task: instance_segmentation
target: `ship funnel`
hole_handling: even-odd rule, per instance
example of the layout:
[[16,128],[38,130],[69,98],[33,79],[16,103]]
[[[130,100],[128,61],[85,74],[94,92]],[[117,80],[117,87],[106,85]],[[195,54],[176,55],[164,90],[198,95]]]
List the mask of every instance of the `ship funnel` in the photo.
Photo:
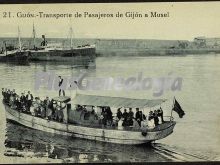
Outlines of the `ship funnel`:
[[42,46],[47,46],[47,42],[45,36],[46,35],[42,35],[43,42],[42,40],[41,45]]

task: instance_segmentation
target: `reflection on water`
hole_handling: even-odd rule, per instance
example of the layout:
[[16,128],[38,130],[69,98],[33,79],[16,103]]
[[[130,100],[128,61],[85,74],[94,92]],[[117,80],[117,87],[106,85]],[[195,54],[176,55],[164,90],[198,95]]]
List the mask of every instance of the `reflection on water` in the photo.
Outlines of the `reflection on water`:
[[12,122],[8,120],[6,127],[6,131],[7,133],[5,142],[6,150],[4,154],[6,156],[27,157],[25,158],[34,157],[45,158],[60,159],[64,162],[85,162],[83,163],[92,162],[124,162],[133,161],[137,162],[142,161],[164,161],[169,159],[156,153],[152,146],[133,146],[113,144],[92,141],[90,140],[76,139],[72,137],[61,136],[43,132],[27,128]]

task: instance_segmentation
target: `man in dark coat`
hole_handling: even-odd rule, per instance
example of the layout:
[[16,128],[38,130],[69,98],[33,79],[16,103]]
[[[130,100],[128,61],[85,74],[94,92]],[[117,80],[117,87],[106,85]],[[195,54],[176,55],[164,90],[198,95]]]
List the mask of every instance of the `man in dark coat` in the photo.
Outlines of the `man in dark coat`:
[[163,115],[163,111],[161,107],[159,107],[161,108],[157,110],[158,116],[159,117],[161,117],[161,121],[164,122]]
[[4,103],[6,100],[6,89],[2,88],[2,94]]
[[122,113],[120,109],[122,108],[118,108],[117,111],[117,118],[120,120],[122,117]]
[[24,110],[26,111],[26,109],[23,109],[24,108],[26,107],[26,101],[27,101],[25,96],[23,92],[22,95],[20,98],[21,105],[22,109]]
[[8,89],[5,94],[5,98],[7,98],[5,100],[7,104],[9,104],[11,93],[9,89]]
[[153,111],[150,111],[149,113],[148,120],[150,120],[154,118],[153,113]]
[[21,104],[19,98],[19,97],[20,96],[16,95],[14,103],[16,107],[16,108],[19,112],[21,108]]
[[141,114],[138,107],[137,109],[136,107],[136,111],[135,118],[139,125],[140,127],[141,125]]
[[16,97],[16,93],[14,88],[11,95],[14,97]]
[[122,126],[128,126],[128,114],[126,109],[124,109],[124,114],[123,112],[122,117],[124,118],[124,122],[123,120]]
[[31,104],[32,106],[33,96],[30,92],[29,90],[27,96],[26,94],[27,108],[28,113],[30,110]]
[[52,114],[52,110],[49,108],[50,102],[48,95],[44,101],[43,100],[45,111],[46,109],[46,116],[49,120],[50,119]]
[[106,107],[107,119],[107,120],[109,123],[111,125],[113,117],[112,116],[112,112],[110,108],[111,107]]
[[133,114],[132,108],[129,108],[128,117],[128,122],[131,127],[133,124],[134,112]]
[[157,111],[156,109],[153,114],[155,126],[159,125],[159,121]]

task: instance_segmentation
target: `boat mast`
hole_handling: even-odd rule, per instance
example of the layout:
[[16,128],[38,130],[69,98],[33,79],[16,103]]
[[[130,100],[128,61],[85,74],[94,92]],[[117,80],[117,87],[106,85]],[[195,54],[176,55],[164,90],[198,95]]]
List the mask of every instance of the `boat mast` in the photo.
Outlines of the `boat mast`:
[[33,24],[33,36],[34,48],[35,50],[36,38],[36,33],[34,23]]
[[70,17],[70,23],[69,21],[70,25],[69,27],[70,27],[69,31],[70,35],[69,33],[70,37],[70,48],[73,49],[73,32],[72,23],[72,19]]
[[21,44],[20,33],[20,29],[18,25],[18,41],[19,47],[19,51],[21,51]]
[[7,57],[7,46],[6,41],[4,41],[5,50],[5,54]]
[[72,50],[73,48],[73,40],[72,42],[73,34],[73,30],[71,25],[70,30],[70,46]]

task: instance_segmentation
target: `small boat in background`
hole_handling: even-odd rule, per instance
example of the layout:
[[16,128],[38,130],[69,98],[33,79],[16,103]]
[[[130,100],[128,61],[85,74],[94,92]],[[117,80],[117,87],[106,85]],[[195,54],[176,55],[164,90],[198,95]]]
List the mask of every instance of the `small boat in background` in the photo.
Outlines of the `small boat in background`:
[[4,62],[15,63],[27,63],[28,61],[29,56],[29,52],[27,51],[20,51],[16,50],[12,52],[11,52],[8,54],[0,54],[0,62]]
[[0,62],[4,62],[21,63],[27,63],[28,61],[30,52],[26,50],[23,50],[21,44],[20,34],[20,30],[18,26],[18,42],[19,48],[16,48],[11,46],[7,46],[6,42],[4,42],[4,45],[5,47],[0,54]]

